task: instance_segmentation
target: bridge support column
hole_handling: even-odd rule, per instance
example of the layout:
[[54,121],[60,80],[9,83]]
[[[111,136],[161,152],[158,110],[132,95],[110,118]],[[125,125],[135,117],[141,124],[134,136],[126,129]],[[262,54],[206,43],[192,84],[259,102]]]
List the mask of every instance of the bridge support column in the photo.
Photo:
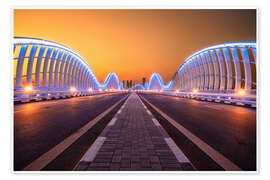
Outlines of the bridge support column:
[[188,70],[186,64],[185,64],[183,69],[184,71],[185,85],[184,91],[188,91]]
[[196,74],[196,88],[199,89],[200,89],[200,86],[201,81],[200,77],[201,79],[200,72],[200,68],[197,57],[194,58],[194,63]]
[[246,48],[242,48],[240,49],[242,54],[244,64],[245,74],[245,89],[249,92],[252,88],[252,73],[251,69],[250,62],[247,49]]
[[190,65],[192,77],[192,84],[191,82],[192,85],[191,90],[195,88],[196,88],[197,84],[196,69],[195,71],[194,64],[194,60],[193,58],[190,62]]
[[203,54],[201,54],[201,57],[202,59],[205,72],[205,79],[204,86],[203,90],[206,91],[208,90],[209,86],[209,71],[208,67],[207,62]]
[[31,49],[30,55],[28,59],[27,68],[27,85],[32,87],[32,73],[33,63],[35,55],[37,48],[36,44],[35,46],[34,44]]
[[217,57],[218,62],[219,61],[220,77],[220,91],[224,91],[226,87],[225,88],[226,74],[226,67],[225,62],[222,56],[221,51],[220,49],[216,49]]
[[179,71],[178,74],[179,72],[180,80],[180,89],[179,90],[185,89],[184,88],[184,76],[183,71]]
[[48,65],[52,51],[52,48],[48,48],[45,58],[44,62],[43,75],[43,83],[42,87],[44,90],[48,90],[47,76],[48,74]]
[[69,55],[66,61],[65,66],[63,78],[63,89],[67,89],[67,82],[68,72],[69,66],[71,66],[69,62],[70,62],[71,58],[71,55]]
[[241,83],[242,79],[241,74],[241,68],[240,63],[241,59],[240,59],[238,54],[236,48],[230,48],[233,56],[233,60],[235,69],[235,89],[237,90],[241,88]]
[[25,54],[28,47],[28,45],[22,45],[22,46],[19,53],[17,66],[16,73],[16,84],[15,89],[16,91],[21,90],[23,90],[22,82],[23,74],[22,75],[24,60]]
[[74,59],[74,57],[72,57],[71,61],[70,61],[67,73],[67,75],[65,83],[65,88],[69,90],[70,90],[70,85],[71,85],[70,81],[71,77],[71,71],[73,67]]
[[46,48],[47,47],[41,46],[39,52],[37,60],[36,69],[35,82],[36,80],[36,89],[40,89],[41,87],[40,80],[41,68],[41,64],[43,60],[43,56]]
[[205,55],[209,70],[209,75],[208,73],[209,79],[209,86],[208,86],[210,91],[212,91],[214,88],[214,81],[215,81],[214,77],[215,71],[213,67],[212,61],[210,57],[208,52],[206,52]]
[[75,77],[76,71],[78,67],[78,59],[75,59],[73,67],[71,72],[70,87],[72,87],[76,88],[75,85]]
[[192,88],[193,84],[192,86],[193,82],[193,75],[191,67],[191,62],[189,62],[188,64],[187,62],[188,74],[188,80],[189,84],[188,91],[192,91],[192,90],[193,86]]
[[76,82],[76,86],[78,89],[82,89],[80,85],[81,79],[81,77],[83,65],[81,62],[77,73],[76,74],[76,78],[75,76]]
[[197,60],[199,65],[200,71],[200,76],[199,74],[200,78],[200,85],[199,89],[202,90],[204,89],[205,73],[203,63],[200,56],[198,54],[197,56]]
[[54,49],[52,56],[50,60],[49,75],[49,89],[52,90],[54,89],[53,76],[54,72],[53,74],[55,62],[57,53],[58,53],[58,49]]
[[[58,76],[59,70],[59,66],[61,62],[62,58],[61,60],[63,53],[63,51],[60,51],[57,57],[56,62],[54,73],[54,85],[55,89],[58,89],[59,87],[59,74]],[[61,74],[60,75],[61,77]]]
[[233,77],[234,79],[232,72],[232,61],[229,55],[228,49],[227,48],[223,48],[223,51],[227,67],[227,91],[230,93],[232,93],[234,86]]
[[214,72],[214,91],[219,91],[220,89],[220,76],[219,63],[217,59],[216,54],[214,50],[210,50],[210,58],[212,59]]

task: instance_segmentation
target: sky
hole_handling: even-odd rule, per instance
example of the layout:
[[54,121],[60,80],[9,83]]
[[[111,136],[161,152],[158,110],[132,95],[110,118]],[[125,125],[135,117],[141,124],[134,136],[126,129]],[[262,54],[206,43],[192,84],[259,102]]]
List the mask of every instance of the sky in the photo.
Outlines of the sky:
[[88,63],[99,81],[102,83],[110,72],[115,72],[120,80],[131,80],[135,83],[141,83],[144,76],[148,81],[152,73],[159,73],[166,83],[170,81],[173,75],[183,62],[191,55],[197,51],[212,45],[228,42],[256,41],[256,10],[198,10],[111,10],[71,9],[67,10],[63,9],[14,9],[14,36],[39,38],[56,42],[64,45],[76,52]]

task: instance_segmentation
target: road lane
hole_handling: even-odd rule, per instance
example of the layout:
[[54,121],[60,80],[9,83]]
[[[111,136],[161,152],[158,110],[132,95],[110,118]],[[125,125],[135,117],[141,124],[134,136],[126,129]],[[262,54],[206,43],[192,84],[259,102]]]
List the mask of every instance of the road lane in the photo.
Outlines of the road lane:
[[23,168],[28,164],[50,149],[94,118],[125,96],[125,94],[112,94],[110,95],[103,95],[79,97],[61,100],[48,101],[15,105],[14,108],[14,170],[19,170]]
[[174,97],[159,95],[141,94],[147,100],[187,129],[204,141],[236,164],[244,170],[256,170],[256,109],[221,104]]

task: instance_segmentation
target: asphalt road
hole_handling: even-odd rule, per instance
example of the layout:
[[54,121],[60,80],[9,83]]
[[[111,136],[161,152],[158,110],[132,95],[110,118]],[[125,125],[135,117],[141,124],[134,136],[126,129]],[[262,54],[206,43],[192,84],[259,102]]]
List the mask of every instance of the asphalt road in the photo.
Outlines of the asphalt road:
[[250,108],[214,103],[181,98],[161,95],[145,94],[140,94],[150,102],[187,129],[202,140],[229,159],[244,170],[256,170],[256,110]]
[[72,98],[68,99],[47,101],[15,105],[14,108],[14,170],[20,170],[26,166],[41,155],[49,150],[94,118],[125,96],[125,94],[113,94],[109,95],[101,95],[81,97]]

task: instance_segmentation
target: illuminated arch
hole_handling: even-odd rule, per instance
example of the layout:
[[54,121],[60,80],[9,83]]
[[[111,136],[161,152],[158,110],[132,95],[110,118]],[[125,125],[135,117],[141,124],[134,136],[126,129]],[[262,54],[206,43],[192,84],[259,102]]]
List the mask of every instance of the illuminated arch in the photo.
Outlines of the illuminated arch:
[[164,83],[160,75],[156,73],[155,73],[151,75],[149,82],[148,89],[151,90],[166,90],[170,89],[172,85],[172,81],[170,81],[166,86]]
[[236,90],[240,89],[244,89],[248,92],[252,93],[256,91],[256,42],[240,42],[238,43],[228,43],[212,46],[201,50],[193,54],[187,58],[177,71],[177,75],[173,77],[174,84],[173,89],[183,91],[192,91],[192,89],[197,89],[203,92],[228,93],[232,93]]
[[40,39],[31,38],[15,37],[13,41],[14,43],[14,54],[13,58],[14,64],[14,88],[15,92],[23,92],[27,88],[32,88],[33,91],[68,91],[72,88],[78,91],[82,91],[90,89],[94,90],[105,89],[107,88],[112,89],[120,89],[118,78],[115,73],[110,73],[105,80],[104,84],[100,84],[97,80],[90,67],[78,54],[65,46],[57,43]]

